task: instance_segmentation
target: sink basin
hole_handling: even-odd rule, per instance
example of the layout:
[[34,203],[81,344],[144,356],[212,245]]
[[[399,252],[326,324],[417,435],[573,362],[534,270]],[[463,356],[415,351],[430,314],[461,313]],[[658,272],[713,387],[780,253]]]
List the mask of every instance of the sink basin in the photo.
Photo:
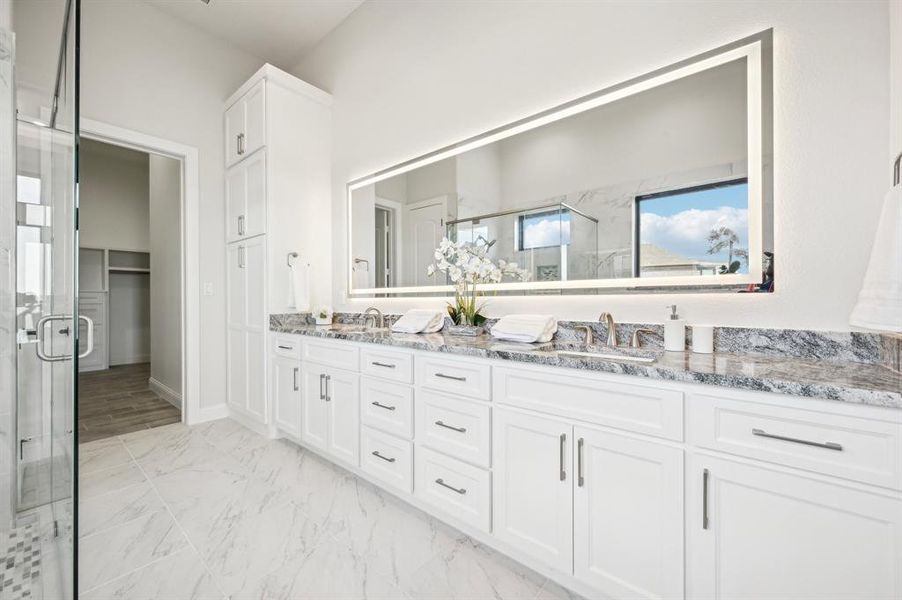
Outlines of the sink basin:
[[655,362],[659,357],[661,353],[651,350],[632,348],[617,348],[602,346],[584,346],[578,349],[559,349],[556,353],[560,356],[580,358],[594,358],[607,360],[631,362],[649,364]]
[[332,324],[327,328],[331,331],[349,333],[381,333],[388,332],[390,329],[386,327],[378,328],[380,327],[366,327],[362,325]]

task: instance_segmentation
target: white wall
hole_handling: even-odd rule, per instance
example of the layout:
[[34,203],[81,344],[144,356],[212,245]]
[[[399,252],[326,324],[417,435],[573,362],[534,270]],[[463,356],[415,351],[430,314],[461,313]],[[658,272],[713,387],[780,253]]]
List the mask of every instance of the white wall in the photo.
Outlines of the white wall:
[[102,1],[83,0],[82,43],[81,114],[83,118],[95,119],[197,147],[199,151],[200,203],[200,229],[186,234],[200,239],[200,273],[202,285],[209,281],[214,294],[200,297],[200,338],[203,344],[200,356],[201,406],[221,405],[226,395],[224,373],[226,368],[225,347],[225,276],[223,183],[224,161],[222,112],[225,99],[262,64],[260,60],[185,24],[146,4],[135,0]]
[[[344,185],[348,181],[588,93],[773,26],[775,45],[775,229],[777,292],[770,295],[624,295],[551,298],[493,298],[487,308],[492,316],[514,311],[550,310],[559,317],[595,319],[600,310],[610,310],[622,321],[662,321],[664,305],[676,300],[687,319],[730,325],[845,330],[862,279],[886,183],[889,110],[889,66],[888,1],[839,2],[602,2],[464,3],[440,1],[419,4],[414,12],[406,3],[366,2],[329,36],[294,70],[299,76],[334,93],[333,190],[335,308],[359,310],[374,300],[345,301],[346,245]],[[437,300],[376,300],[383,309],[397,311],[416,305],[438,305]]]
[[897,0],[890,2],[890,15],[891,55],[891,111],[891,122],[892,126],[890,144],[890,153],[893,161],[902,151],[902,2]]
[[79,220],[80,247],[89,248],[103,248],[147,252],[151,251],[148,184],[148,154],[89,140],[82,140],[80,145]]
[[151,377],[177,394],[182,395],[181,316],[181,222],[180,218],[181,196],[181,163],[174,159],[153,154],[149,156],[150,260],[150,335]]

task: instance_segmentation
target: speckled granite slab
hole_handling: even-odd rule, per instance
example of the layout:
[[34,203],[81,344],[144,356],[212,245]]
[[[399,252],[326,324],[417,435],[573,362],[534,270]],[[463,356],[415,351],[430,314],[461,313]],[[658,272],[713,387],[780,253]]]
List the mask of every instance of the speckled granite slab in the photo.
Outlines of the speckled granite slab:
[[902,375],[878,364],[832,362],[782,356],[721,353],[705,355],[688,352],[661,352],[654,364],[636,363],[592,357],[573,357],[560,353],[574,346],[573,342],[560,341],[539,345],[520,344],[497,341],[486,335],[474,339],[437,334],[419,335],[364,331],[351,325],[311,326],[301,319],[290,319],[275,315],[271,320],[271,330],[317,337],[387,345],[397,347],[585,370],[628,375],[668,381],[696,383],[902,409]]

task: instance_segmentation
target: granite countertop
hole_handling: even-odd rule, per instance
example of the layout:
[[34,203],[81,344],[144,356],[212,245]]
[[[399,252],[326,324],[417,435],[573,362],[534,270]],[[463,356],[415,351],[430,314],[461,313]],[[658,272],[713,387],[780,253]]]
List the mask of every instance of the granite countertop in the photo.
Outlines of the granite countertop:
[[272,331],[316,337],[386,345],[402,348],[440,352],[456,355],[478,357],[635,376],[659,380],[703,384],[902,409],[902,374],[880,365],[848,362],[835,362],[750,354],[673,352],[654,353],[658,358],[652,363],[640,363],[594,357],[577,357],[561,354],[568,350],[581,350],[574,343],[523,344],[496,340],[487,335],[471,338],[441,334],[399,334],[384,330],[364,330],[359,326],[336,325],[326,326],[272,324]]

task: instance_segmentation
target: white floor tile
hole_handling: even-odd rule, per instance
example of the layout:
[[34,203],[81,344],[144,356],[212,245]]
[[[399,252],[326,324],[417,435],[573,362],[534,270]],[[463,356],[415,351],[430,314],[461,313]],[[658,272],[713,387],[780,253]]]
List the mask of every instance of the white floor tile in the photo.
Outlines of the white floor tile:
[[79,475],[79,499],[83,500],[145,482],[146,478],[139,467],[132,461],[118,466]]
[[80,501],[79,506],[79,536],[84,537],[108,528],[123,524],[150,513],[163,510],[164,506],[158,496],[149,483],[143,482],[125,488],[97,496],[90,497]]

